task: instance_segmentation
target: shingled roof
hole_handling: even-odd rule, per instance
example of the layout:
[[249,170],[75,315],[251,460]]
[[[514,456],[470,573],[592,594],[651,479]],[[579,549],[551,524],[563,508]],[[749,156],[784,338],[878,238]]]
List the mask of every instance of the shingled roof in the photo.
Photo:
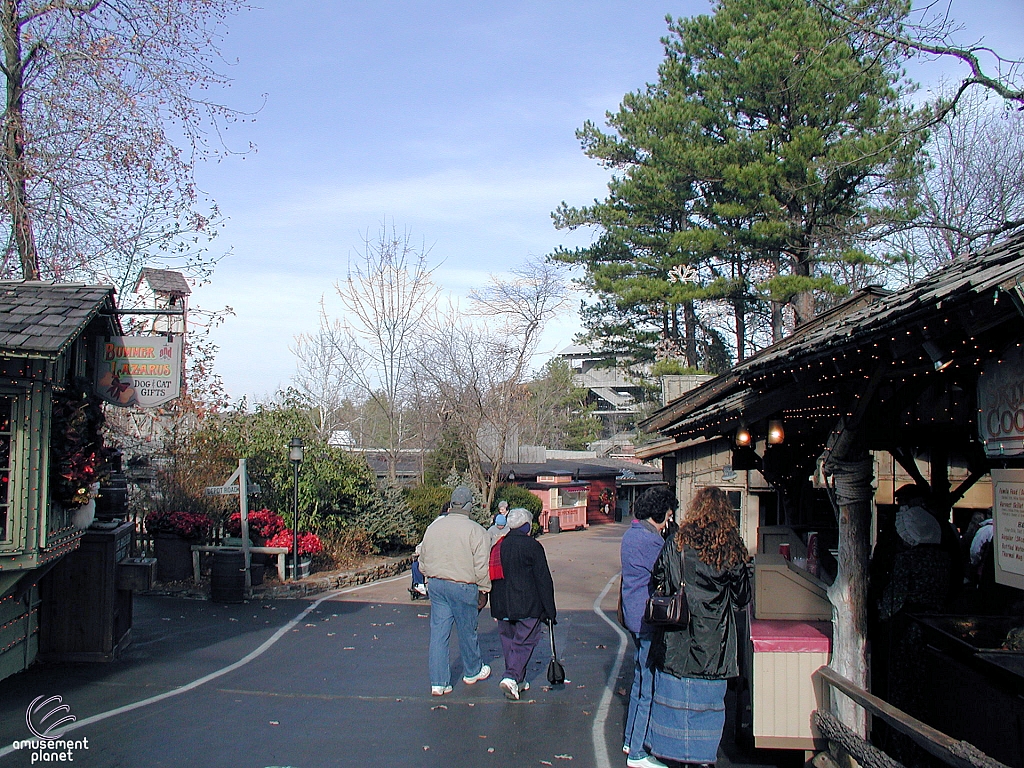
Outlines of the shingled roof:
[[137,291],[142,282],[146,282],[155,293],[176,296],[188,296],[191,292],[188,283],[180,272],[153,268],[142,268],[134,289]]
[[786,408],[784,382],[798,379],[801,367],[857,350],[867,350],[873,346],[894,352],[892,338],[915,328],[914,345],[920,345],[920,327],[939,322],[949,327],[948,333],[978,332],[1007,321],[1005,296],[1024,311],[1024,231],[982,252],[959,257],[917,283],[894,293],[874,292],[868,301],[851,302],[797,330],[794,334],[742,362],[728,372],[683,395],[640,424],[643,429],[676,435],[678,440],[732,414],[740,414],[757,400],[772,399],[776,410]]
[[36,357],[57,358],[101,311],[114,309],[114,288],[107,286],[29,281],[0,281],[0,357]]

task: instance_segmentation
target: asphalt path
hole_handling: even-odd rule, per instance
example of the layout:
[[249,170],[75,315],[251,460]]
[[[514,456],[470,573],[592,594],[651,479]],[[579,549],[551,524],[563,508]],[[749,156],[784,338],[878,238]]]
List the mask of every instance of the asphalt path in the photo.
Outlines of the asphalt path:
[[[464,685],[455,637],[452,643],[454,693],[432,698],[427,671],[429,602],[410,600],[407,576],[299,600],[260,600],[231,605],[167,597],[136,597],[132,646],[120,660],[105,664],[39,664],[0,683],[0,766],[26,766],[70,761],[81,766],[138,768],[164,766],[316,768],[320,766],[561,766],[565,768],[625,766],[621,737],[631,673],[631,643],[615,621],[619,542],[625,525],[609,525],[541,537],[554,577],[559,614],[555,637],[567,682],[552,688],[544,677],[550,653],[546,632],[526,676],[532,686],[517,703],[506,700],[497,686],[504,668],[496,626],[486,608],[480,618],[480,644],[492,677],[471,686]],[[25,713],[35,705],[45,705],[27,719],[40,731],[62,713],[77,718],[54,732],[71,743],[40,749],[14,747],[14,742],[33,738]],[[787,753],[744,752],[727,739],[718,765],[780,766],[795,756]],[[40,724],[39,717],[62,707],[68,708]]]

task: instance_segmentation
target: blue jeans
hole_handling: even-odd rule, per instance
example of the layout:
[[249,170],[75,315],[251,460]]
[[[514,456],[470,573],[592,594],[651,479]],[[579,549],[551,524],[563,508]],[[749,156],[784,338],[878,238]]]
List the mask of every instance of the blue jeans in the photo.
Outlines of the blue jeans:
[[464,677],[473,677],[481,671],[482,661],[477,632],[478,610],[477,606],[478,588],[476,584],[465,584],[431,577],[428,582],[428,592],[431,605],[429,659],[428,663],[431,686],[445,686],[451,684],[451,671],[449,663],[449,643],[453,624],[457,630]]
[[654,671],[649,664],[649,655],[652,643],[652,635],[647,633],[632,635],[636,646],[633,682],[629,702],[625,730],[624,743],[629,749],[629,759],[639,759],[649,755],[644,745],[646,741],[652,706],[654,683]]

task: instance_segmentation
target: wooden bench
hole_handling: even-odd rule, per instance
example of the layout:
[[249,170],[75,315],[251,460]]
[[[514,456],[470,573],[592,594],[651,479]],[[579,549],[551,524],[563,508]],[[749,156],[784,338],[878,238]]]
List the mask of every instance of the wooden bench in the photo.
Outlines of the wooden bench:
[[[279,579],[285,582],[285,567],[286,557],[290,551],[287,547],[260,547],[254,546],[249,548],[250,554],[264,554],[277,556],[277,570]],[[194,579],[197,584],[200,579],[200,553],[213,553],[230,549],[235,551],[239,547],[228,547],[212,545],[191,545],[193,564]]]

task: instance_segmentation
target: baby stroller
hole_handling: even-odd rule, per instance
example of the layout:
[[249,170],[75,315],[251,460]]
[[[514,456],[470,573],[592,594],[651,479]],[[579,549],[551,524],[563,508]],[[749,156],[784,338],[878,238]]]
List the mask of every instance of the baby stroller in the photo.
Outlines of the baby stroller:
[[428,594],[426,582],[419,567],[418,558],[418,554],[414,554],[411,566],[412,582],[408,590],[412,600],[424,599],[428,599]]

